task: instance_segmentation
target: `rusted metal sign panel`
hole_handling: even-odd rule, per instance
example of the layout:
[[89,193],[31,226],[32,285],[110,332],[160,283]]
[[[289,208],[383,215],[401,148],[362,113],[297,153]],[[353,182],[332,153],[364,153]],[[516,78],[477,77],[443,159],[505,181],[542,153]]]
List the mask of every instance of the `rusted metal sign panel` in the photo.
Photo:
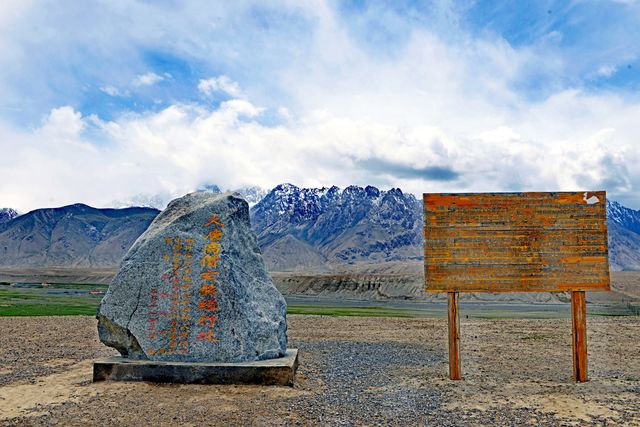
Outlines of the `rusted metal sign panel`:
[[594,192],[435,194],[424,194],[425,246],[425,268],[426,290],[437,292],[610,290],[609,277],[605,191]]

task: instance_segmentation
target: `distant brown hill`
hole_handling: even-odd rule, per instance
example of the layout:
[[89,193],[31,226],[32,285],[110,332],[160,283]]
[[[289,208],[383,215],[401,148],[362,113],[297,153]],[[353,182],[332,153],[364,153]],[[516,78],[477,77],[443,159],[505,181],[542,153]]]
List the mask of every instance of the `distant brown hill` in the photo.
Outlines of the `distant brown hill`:
[[39,209],[14,218],[0,225],[0,267],[6,268],[85,267],[100,268],[117,266],[134,241],[143,233],[159,211],[151,208],[99,209],[81,204],[49,209]]
[[[364,187],[299,188],[288,183],[276,187],[251,208],[251,219],[268,267],[273,272],[284,272],[314,274],[350,271],[350,266],[357,267],[359,273],[371,271],[386,263],[417,264],[422,263],[422,202],[411,194],[403,193],[399,188],[383,191],[371,186]],[[160,211],[152,208],[99,209],[80,204],[60,208],[40,209],[7,220],[0,224],[0,268],[14,272],[24,269],[76,268],[81,269],[115,269],[128,249]],[[640,213],[612,201],[607,207],[609,228],[610,262],[612,271],[640,271]]]

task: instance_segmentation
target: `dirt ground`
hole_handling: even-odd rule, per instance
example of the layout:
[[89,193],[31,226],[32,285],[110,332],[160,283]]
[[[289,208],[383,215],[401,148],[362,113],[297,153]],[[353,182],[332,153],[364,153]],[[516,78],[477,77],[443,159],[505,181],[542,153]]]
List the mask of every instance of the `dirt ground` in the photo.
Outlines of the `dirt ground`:
[[95,318],[80,317],[0,318],[0,425],[425,425],[640,425],[640,317],[588,318],[589,382],[575,385],[571,377],[571,327],[568,320],[461,320],[463,381],[452,382],[447,379],[446,319],[419,319],[289,316],[290,347],[300,349],[300,364],[295,387],[159,385],[147,383],[91,382],[92,359],[116,354],[98,341]]

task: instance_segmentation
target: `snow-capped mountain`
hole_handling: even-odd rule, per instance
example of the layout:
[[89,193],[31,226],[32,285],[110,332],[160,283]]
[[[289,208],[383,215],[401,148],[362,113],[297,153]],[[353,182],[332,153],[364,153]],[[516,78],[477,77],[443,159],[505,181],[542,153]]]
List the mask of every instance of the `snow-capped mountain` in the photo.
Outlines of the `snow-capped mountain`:
[[[256,204],[270,192],[267,190],[257,186],[246,186],[233,190],[228,189],[224,191],[229,191],[236,192],[242,195],[251,207]],[[219,186],[214,184],[209,184],[198,188],[197,191],[202,191],[207,192],[218,193],[222,192]]]
[[0,208],[0,224],[7,222],[11,220],[19,215],[18,212],[11,208]]
[[636,233],[640,233],[640,211],[634,210],[623,206],[615,201],[607,201],[607,217],[609,222],[613,222]]
[[611,270],[615,271],[626,270],[640,270],[640,211],[634,210],[623,206],[615,201],[607,201],[607,214],[609,238],[609,258]]
[[405,194],[399,189],[383,191],[371,186],[364,187],[350,186],[342,190],[335,186],[328,188],[300,188],[290,184],[283,184],[276,187],[256,205],[251,210],[252,224],[257,233],[259,242],[269,267],[276,270],[321,269],[335,263],[369,262],[420,259],[422,252],[422,205],[412,194]]
[[[251,207],[256,204],[270,192],[267,190],[257,186],[246,186],[233,190],[228,189],[224,191],[229,191],[236,192],[242,195]],[[219,186],[214,184],[210,184],[198,188],[197,191],[202,191],[207,192],[218,193],[222,192]]]
[[258,203],[268,194],[269,194],[269,190],[256,186],[246,186],[232,191],[240,193],[245,199],[248,203],[250,207]]
[[108,206],[118,209],[122,209],[132,207],[145,207],[163,210],[173,198],[167,193],[163,193],[154,195],[144,194],[139,194],[123,200],[115,200],[108,204]]
[[[139,194],[123,200],[114,200],[108,205],[118,209],[130,207],[148,207],[163,210],[174,197],[167,193],[154,194],[156,195],[143,194]],[[240,193],[251,206],[255,205],[265,196],[269,193],[269,190],[256,186],[248,186],[233,190],[228,189],[224,191],[232,191]],[[195,191],[218,193],[222,192],[221,188],[215,184],[207,184],[198,187]]]
[[[282,184],[275,188],[251,209],[252,221],[269,268],[276,271],[323,269],[333,265],[360,262],[400,261],[421,260],[423,239],[422,202],[398,189],[383,191],[371,186],[364,187],[351,186],[342,190],[337,187],[323,188],[300,188],[290,184]],[[609,257],[612,270],[640,270],[640,213],[611,200],[607,206],[609,229]]]
[[[378,263],[388,261],[403,261],[421,262],[423,253],[423,236],[422,201],[396,188],[384,191],[371,186],[364,187],[352,186],[346,187],[300,188],[290,184],[282,184],[268,192],[258,187],[246,187],[236,190],[244,196],[251,205],[251,220],[270,271],[330,271],[334,266],[355,263]],[[6,266],[64,266],[85,265],[116,266],[120,259],[157,213],[155,209],[96,209],[77,204],[63,208],[38,210],[19,216],[14,209],[0,209],[0,246],[8,248],[0,263]],[[612,270],[640,270],[640,212],[611,201],[607,206],[609,230],[609,259]],[[158,199],[158,203],[143,203],[148,206],[167,205]],[[210,185],[204,191],[220,191]]]
[[203,192],[218,193],[222,192],[219,186],[214,184],[207,184],[202,186],[198,187],[196,191]]

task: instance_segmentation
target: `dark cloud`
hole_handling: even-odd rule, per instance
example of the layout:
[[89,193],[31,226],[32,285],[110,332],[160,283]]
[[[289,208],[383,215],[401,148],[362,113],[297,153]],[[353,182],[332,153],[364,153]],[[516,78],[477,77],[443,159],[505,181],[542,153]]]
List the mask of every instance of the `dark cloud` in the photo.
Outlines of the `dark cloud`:
[[392,175],[398,178],[407,179],[423,179],[433,181],[453,181],[458,179],[460,174],[449,167],[445,166],[431,166],[423,168],[417,168],[379,158],[373,158],[365,160],[359,160],[355,162],[357,166],[364,168],[373,173],[383,173]]

